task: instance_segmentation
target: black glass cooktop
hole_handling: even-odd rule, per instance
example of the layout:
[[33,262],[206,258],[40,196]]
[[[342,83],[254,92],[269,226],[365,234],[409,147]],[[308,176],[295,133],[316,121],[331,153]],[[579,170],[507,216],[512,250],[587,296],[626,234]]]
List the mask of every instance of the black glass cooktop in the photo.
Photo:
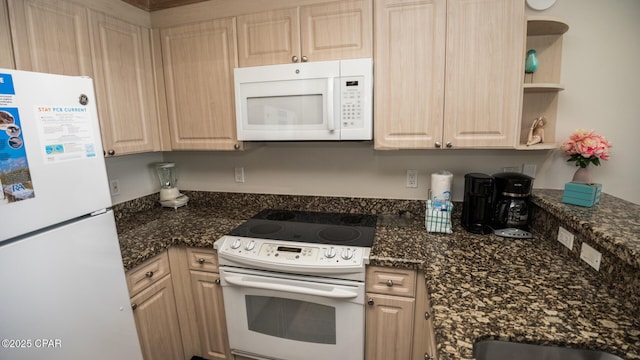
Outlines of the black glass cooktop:
[[289,241],[365,247],[372,247],[377,217],[373,215],[353,214],[265,209],[254,216],[230,232],[229,235],[256,238]]

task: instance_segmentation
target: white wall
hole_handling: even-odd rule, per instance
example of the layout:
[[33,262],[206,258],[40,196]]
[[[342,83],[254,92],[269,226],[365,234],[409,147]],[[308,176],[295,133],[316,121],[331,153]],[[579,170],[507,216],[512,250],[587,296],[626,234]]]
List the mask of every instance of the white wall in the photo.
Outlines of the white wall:
[[162,161],[162,153],[149,153],[147,154],[132,155],[106,159],[107,172],[110,180],[117,179],[120,185],[120,194],[112,197],[112,202],[115,204],[120,203],[151,194],[159,191],[159,182],[155,174],[154,163]]
[[[567,157],[559,151],[460,150],[374,151],[371,143],[260,143],[243,152],[164,152],[164,160],[177,162],[180,189],[195,190],[397,198],[406,199],[426,199],[430,173],[444,168],[455,174],[453,194],[455,200],[462,199],[463,177],[466,172],[495,173],[505,167],[518,166],[525,163],[538,165],[534,187],[561,189],[572,177],[575,167],[566,162]],[[619,0],[612,2],[597,0],[559,0],[552,8],[542,12],[527,10],[527,14],[557,16],[566,20],[571,27],[564,37],[562,80],[566,90],[560,94],[557,133],[560,141],[577,128],[593,129],[605,136],[614,144],[612,159],[593,169],[594,180],[602,183],[605,192],[640,204],[640,163],[635,158],[635,146],[640,135],[640,72],[636,68],[640,53],[640,0]],[[120,177],[122,195],[113,200],[117,203],[157,191],[159,185],[148,165],[161,159],[159,153],[110,159],[107,164],[110,177]],[[406,169],[419,169],[418,189],[405,188]],[[241,184],[234,182],[233,167],[244,167],[246,182]]]
[[[605,136],[613,143],[612,159],[593,169],[594,181],[602,183],[605,192],[640,204],[640,162],[635,158],[640,136],[640,73],[637,69],[640,57],[640,0],[603,1],[599,0],[558,0],[554,6],[543,12],[528,10],[526,14],[558,16],[566,20],[570,27],[563,40],[563,64],[561,77],[566,90],[560,94],[559,103],[557,133],[560,139],[564,139],[576,128],[593,129]],[[567,158],[562,152],[557,152],[553,157],[547,160],[539,171],[540,178],[536,180],[536,186],[561,189],[576,168],[565,163]]]

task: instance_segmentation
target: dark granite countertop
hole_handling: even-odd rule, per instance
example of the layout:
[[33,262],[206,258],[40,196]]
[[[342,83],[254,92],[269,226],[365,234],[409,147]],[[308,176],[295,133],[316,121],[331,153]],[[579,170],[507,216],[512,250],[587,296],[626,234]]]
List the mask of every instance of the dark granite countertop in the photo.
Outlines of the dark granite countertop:
[[603,193],[599,204],[593,207],[584,207],[562,203],[563,190],[537,189],[534,193],[533,202],[560,217],[563,222],[577,229],[589,239],[611,252],[634,268],[640,268],[640,205]]
[[[371,255],[371,264],[424,270],[433,312],[433,319],[439,358],[443,360],[454,359],[472,359],[472,345],[477,339],[488,338],[543,344],[552,344],[609,351],[628,359],[640,359],[640,321],[632,316],[596,273],[590,271],[540,237],[526,240],[512,240],[490,235],[467,234],[455,220],[453,234],[434,234],[425,232],[423,219],[419,214],[401,226],[378,225]],[[201,207],[191,205],[177,210],[155,208],[129,216],[117,221],[124,266],[128,270],[169,247],[178,245],[210,248],[215,240],[255,213],[255,209],[231,210],[227,207]]]

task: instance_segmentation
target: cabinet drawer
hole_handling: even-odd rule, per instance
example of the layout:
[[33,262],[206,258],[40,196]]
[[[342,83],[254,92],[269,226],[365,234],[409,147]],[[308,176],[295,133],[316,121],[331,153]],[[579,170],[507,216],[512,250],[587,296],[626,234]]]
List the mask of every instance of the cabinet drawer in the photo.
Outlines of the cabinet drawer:
[[130,296],[134,296],[139,292],[161,279],[166,275],[170,273],[170,270],[168,256],[166,250],[160,254],[148,260],[127,272],[126,276],[128,288]]
[[372,266],[367,268],[366,275],[366,291],[376,293],[411,297],[415,297],[416,271],[414,270]]
[[217,252],[213,249],[187,248],[187,256],[189,267],[192,270],[204,271],[209,272],[218,272]]

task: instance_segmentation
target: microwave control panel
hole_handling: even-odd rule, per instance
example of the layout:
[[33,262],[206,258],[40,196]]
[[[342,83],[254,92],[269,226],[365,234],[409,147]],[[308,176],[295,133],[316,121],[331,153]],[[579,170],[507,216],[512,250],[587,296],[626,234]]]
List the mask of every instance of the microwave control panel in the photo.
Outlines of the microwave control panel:
[[364,77],[360,76],[353,76],[349,77],[341,77],[341,105],[342,109],[341,114],[341,124],[342,128],[363,128],[363,123],[364,101],[365,97],[364,90]]

